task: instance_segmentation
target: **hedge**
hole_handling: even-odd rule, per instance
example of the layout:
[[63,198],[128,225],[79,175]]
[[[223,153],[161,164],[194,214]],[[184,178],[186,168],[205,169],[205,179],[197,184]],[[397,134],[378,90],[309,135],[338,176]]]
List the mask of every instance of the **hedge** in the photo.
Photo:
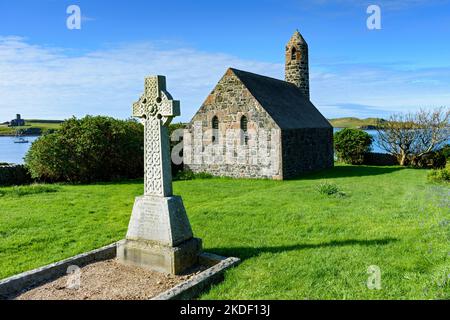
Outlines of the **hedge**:
[[22,185],[29,184],[33,182],[33,180],[27,168],[23,165],[0,165],[0,186]]

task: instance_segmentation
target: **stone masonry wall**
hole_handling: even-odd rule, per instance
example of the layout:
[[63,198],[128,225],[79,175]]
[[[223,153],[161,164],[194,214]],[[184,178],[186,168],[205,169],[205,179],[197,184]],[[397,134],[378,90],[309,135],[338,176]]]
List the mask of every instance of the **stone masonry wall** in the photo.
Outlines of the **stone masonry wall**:
[[[185,167],[195,172],[206,172],[218,176],[281,179],[282,175],[281,171],[280,130],[273,120],[259,104],[232,71],[228,70],[193,118],[188,128],[184,134],[184,146],[183,153]],[[248,120],[248,145],[244,144],[240,130],[240,121],[242,116],[246,116]],[[212,123],[214,115],[218,117],[219,125],[218,136],[214,144],[212,140]]]
[[306,129],[283,130],[281,134],[282,135],[283,175],[283,179],[289,179],[294,178],[306,173],[333,167],[334,163],[333,138],[333,128],[304,128]]

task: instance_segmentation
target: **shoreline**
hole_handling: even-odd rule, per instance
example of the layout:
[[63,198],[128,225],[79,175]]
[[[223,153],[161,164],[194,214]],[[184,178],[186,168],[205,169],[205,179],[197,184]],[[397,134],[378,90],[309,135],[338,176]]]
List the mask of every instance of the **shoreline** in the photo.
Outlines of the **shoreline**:
[[[38,137],[42,136],[42,134],[38,135],[34,134],[24,134],[19,137]],[[8,137],[15,138],[16,136],[17,135],[9,134],[0,134],[0,137]]]

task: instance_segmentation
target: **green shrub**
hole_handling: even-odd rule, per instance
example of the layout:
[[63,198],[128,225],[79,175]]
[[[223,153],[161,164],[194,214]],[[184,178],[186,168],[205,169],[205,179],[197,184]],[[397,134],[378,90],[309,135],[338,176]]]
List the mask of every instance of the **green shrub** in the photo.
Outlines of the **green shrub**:
[[334,141],[336,153],[339,160],[345,163],[352,164],[363,164],[364,160],[364,155],[371,150],[371,146],[373,139],[367,132],[357,129],[352,129],[346,128],[340,131],[339,131],[334,134]]
[[446,159],[450,159],[450,145],[448,144],[444,146],[440,151],[442,154]]
[[75,183],[102,181],[109,181],[115,179],[143,177],[143,126],[135,120],[118,120],[108,117],[96,117],[88,116],[82,119],[71,118],[63,123],[59,131],[47,134],[41,137],[33,143],[25,158],[26,165],[29,169],[33,177],[42,181],[65,181]]
[[396,157],[390,154],[389,154],[369,152],[364,154],[364,160],[363,164],[367,165],[376,166],[392,166],[399,165],[399,163]]
[[436,152],[431,152],[424,155],[420,157],[414,157],[411,161],[411,166],[416,168],[433,169],[441,169],[445,168],[447,160],[446,159],[445,155],[440,151]]
[[433,170],[428,173],[428,180],[432,182],[440,182],[449,183],[450,181],[450,163],[443,169]]
[[21,185],[29,184],[33,182],[33,180],[28,169],[22,165],[18,165],[0,164],[0,186],[4,186]]

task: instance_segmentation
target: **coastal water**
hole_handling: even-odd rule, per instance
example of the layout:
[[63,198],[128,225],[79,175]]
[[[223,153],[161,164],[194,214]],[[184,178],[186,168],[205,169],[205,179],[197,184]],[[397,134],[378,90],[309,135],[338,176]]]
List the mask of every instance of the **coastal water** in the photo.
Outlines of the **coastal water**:
[[5,163],[10,163],[23,164],[24,162],[23,158],[29,149],[32,142],[36,140],[39,137],[23,137],[30,142],[28,143],[14,143],[15,139],[14,137],[10,137],[0,136],[0,163],[4,162]]

